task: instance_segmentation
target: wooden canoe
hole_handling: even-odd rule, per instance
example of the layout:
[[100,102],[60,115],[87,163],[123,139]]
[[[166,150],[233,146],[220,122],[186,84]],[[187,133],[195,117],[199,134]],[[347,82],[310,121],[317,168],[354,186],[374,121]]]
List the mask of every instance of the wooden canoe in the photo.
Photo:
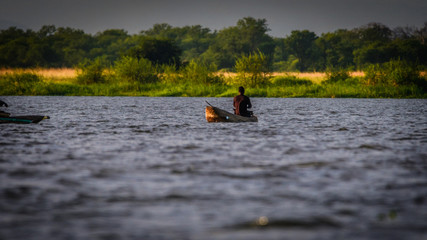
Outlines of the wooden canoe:
[[32,115],[28,116],[14,116],[4,117],[0,117],[0,123],[10,123],[21,124],[38,123],[43,120],[45,119],[49,119],[51,117],[47,116],[43,116]]
[[206,110],[206,120],[209,122],[258,122],[258,118],[256,116],[246,117],[241,116],[233,114],[224,110],[211,106],[207,106],[205,112]]

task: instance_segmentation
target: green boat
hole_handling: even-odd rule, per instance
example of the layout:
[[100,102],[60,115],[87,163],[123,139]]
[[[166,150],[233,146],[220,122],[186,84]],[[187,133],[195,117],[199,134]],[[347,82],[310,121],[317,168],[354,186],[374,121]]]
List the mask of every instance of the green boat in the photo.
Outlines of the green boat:
[[50,117],[48,116],[30,115],[28,116],[0,116],[0,124],[5,123],[24,124],[34,123],[38,123],[43,120],[46,119],[50,119]]

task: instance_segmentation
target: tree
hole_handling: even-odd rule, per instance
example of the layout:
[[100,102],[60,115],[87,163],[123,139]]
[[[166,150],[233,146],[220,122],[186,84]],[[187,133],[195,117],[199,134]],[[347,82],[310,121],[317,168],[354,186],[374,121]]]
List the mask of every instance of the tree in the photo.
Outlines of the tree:
[[425,22],[423,27],[415,31],[415,35],[417,39],[422,43],[420,44],[427,45],[426,43],[427,35],[427,22]]
[[242,19],[238,20],[237,25],[237,30],[241,38],[244,53],[248,53],[259,50],[269,55],[273,54],[274,48],[274,42],[272,38],[266,34],[269,30],[266,19],[255,19],[251,17],[247,17]]
[[178,28],[175,28],[170,25],[166,23],[162,23],[160,24],[154,24],[152,28],[148,30],[144,31],[141,31],[141,35],[146,36],[154,37],[156,38],[171,39],[175,39],[178,37],[176,33],[179,31]]
[[180,65],[180,59],[181,49],[176,45],[174,41],[167,39],[158,39],[150,37],[141,37],[139,44],[129,50],[129,55],[137,58],[138,59],[145,58],[156,64],[173,64]]
[[203,56],[206,59],[214,62],[221,68],[229,68],[233,67],[235,60],[243,54],[249,54],[252,52],[260,50],[262,52],[271,59],[274,53],[275,44],[273,38],[266,34],[269,30],[265,19],[255,19],[251,17],[246,17],[238,21],[236,26],[229,27],[222,30],[217,34],[214,42]]
[[354,66],[353,57],[354,59],[353,53],[359,46],[359,41],[357,37],[357,34],[352,31],[342,29],[336,31],[332,33],[326,33],[316,40],[316,44],[321,50],[324,63],[325,64],[323,69],[330,68],[341,69],[345,69]]
[[354,56],[356,64],[360,68],[367,64],[383,63],[398,59],[423,65],[427,64],[427,46],[423,45],[418,41],[414,39],[397,39],[393,41],[384,43],[380,42],[372,43],[368,45],[364,45],[358,49],[354,51]]
[[27,67],[22,60],[26,58],[26,54],[28,47],[28,40],[33,33],[30,31],[25,32],[22,30],[15,27],[11,27],[6,30],[0,31],[0,67]]
[[314,64],[318,57],[318,49],[316,49],[315,41],[317,38],[316,34],[307,30],[299,31],[296,30],[291,32],[291,35],[284,39],[288,47],[290,52],[295,55],[295,57],[299,60],[298,64],[298,68],[301,72],[309,69],[309,68],[314,66]]
[[392,36],[392,32],[390,28],[389,28],[383,24],[373,22],[375,23],[370,23],[359,28],[355,30],[358,33],[359,37],[363,42],[367,44],[375,42],[388,42],[390,41]]
[[130,37],[126,31],[122,29],[111,29],[96,34],[94,37],[94,47],[90,50],[89,54],[90,58],[103,57],[105,58],[105,60],[111,63],[115,61],[121,57],[126,51],[128,47],[125,43],[128,38]]
[[52,37],[53,44],[52,48],[60,57],[60,62],[61,66],[71,67],[75,66],[81,62],[85,59],[88,58],[88,54],[94,45],[94,40],[92,36],[85,34],[83,30],[74,29],[69,27],[65,28],[60,27],[62,28],[58,28]]
[[200,55],[206,51],[213,40],[215,35],[209,28],[204,28],[200,25],[187,26],[181,27],[173,27],[168,24],[164,23],[162,24],[156,24],[150,29],[146,31],[142,31],[141,34],[143,36],[147,36],[160,39],[168,39],[173,40],[176,44],[182,51],[182,57],[183,62],[189,62],[192,60],[200,58]]

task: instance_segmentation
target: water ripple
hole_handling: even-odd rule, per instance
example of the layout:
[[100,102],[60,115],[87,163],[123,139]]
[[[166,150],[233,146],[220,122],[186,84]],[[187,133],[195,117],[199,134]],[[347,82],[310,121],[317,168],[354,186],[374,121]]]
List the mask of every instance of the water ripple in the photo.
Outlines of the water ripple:
[[[275,99],[253,98],[252,102],[260,122],[247,124],[207,123],[204,117],[205,98],[83,97],[5,97],[13,114],[46,114],[52,118],[38,124],[22,125],[4,124],[0,126],[0,238],[11,239],[292,239],[419,239],[426,234],[427,190],[427,100],[361,99]],[[227,110],[231,109],[232,98],[212,98],[209,102]]]

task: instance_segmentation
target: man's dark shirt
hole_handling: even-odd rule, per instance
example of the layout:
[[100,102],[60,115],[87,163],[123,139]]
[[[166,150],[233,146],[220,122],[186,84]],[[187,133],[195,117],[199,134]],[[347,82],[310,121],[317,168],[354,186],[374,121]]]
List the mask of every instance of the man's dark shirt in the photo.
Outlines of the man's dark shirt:
[[235,114],[238,115],[249,117],[250,117],[250,114],[247,109],[252,107],[249,97],[248,97],[244,95],[239,95],[235,97],[234,98],[233,105],[235,109]]

